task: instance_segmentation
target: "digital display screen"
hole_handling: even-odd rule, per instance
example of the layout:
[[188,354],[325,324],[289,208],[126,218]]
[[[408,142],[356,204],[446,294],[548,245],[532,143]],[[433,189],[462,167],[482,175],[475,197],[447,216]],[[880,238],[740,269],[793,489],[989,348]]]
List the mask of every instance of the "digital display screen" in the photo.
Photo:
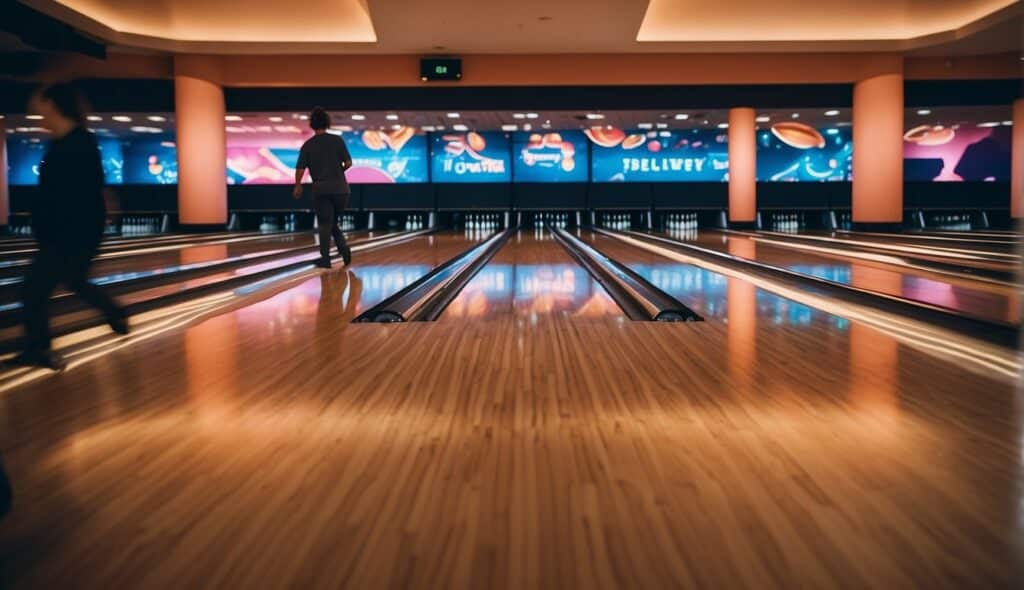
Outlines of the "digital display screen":
[[431,168],[433,182],[446,183],[508,182],[511,180],[510,165],[509,139],[507,134],[499,132],[469,132],[440,132],[431,135]]
[[423,58],[421,61],[421,78],[423,81],[446,80],[459,80],[462,76],[462,68],[461,59],[457,58]]
[[[177,184],[177,163],[175,143],[171,141],[158,139],[121,139],[109,137],[97,137],[106,185],[136,184]],[[47,140],[33,141],[29,138],[9,138],[8,145],[9,182],[11,186],[37,185],[39,177],[39,167],[48,146]]]
[[625,131],[614,128],[592,128],[584,131],[591,143],[591,181],[596,182],[720,182],[728,180],[728,155],[727,132],[721,130]]
[[945,123],[933,122],[914,126],[906,130],[904,136],[904,178],[909,181],[976,182],[1010,181],[1012,126],[1004,122],[972,122]]
[[[342,137],[353,161],[353,165],[345,174],[349,182],[355,184],[423,183],[427,181],[427,141],[425,135],[417,135],[411,126],[384,132],[377,130],[334,132]],[[281,125],[276,133],[260,133],[230,137],[227,144],[227,171],[229,184],[290,184],[294,182],[294,170],[301,146],[310,134],[290,125]]]
[[588,178],[588,140],[582,131],[564,131],[538,133],[518,132],[513,135],[513,182],[586,182]]
[[833,127],[818,129],[799,122],[780,122],[757,131],[757,156],[756,177],[759,182],[807,182],[850,181],[852,177],[852,132],[850,127]]

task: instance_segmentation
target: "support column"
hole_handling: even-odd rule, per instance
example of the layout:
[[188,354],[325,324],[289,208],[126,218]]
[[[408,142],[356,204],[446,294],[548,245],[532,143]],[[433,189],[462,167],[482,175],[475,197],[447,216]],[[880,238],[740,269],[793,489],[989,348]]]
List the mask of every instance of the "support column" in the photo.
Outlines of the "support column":
[[0,227],[5,227],[9,225],[9,212],[10,208],[9,199],[9,181],[8,168],[6,121],[5,119],[0,118]]
[[744,225],[754,224],[756,217],[756,152],[755,113],[752,108],[734,108],[729,111],[728,151],[729,161],[729,179],[728,183],[729,199],[729,224]]
[[1017,99],[1013,104],[1013,123],[1011,157],[1012,166],[1011,173],[1011,218],[1018,219],[1024,217],[1024,99]]
[[176,56],[174,62],[177,140],[179,221],[184,227],[200,228],[207,226],[221,227],[227,223],[226,148],[225,131],[225,105],[223,88],[220,84],[221,70],[219,61],[215,58],[200,56]]
[[902,73],[887,73],[863,79],[855,84],[853,98],[853,148],[852,219],[853,223],[890,225],[903,223],[903,161],[904,81]]

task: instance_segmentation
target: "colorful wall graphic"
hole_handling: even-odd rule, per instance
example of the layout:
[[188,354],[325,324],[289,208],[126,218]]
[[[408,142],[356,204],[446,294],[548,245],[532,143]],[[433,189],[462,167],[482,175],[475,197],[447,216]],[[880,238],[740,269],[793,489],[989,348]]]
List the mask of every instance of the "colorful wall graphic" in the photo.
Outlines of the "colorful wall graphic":
[[592,128],[584,132],[591,142],[591,181],[596,182],[663,182],[726,181],[728,177],[728,156],[727,133],[721,130],[625,131],[614,128]]
[[767,182],[805,182],[852,181],[852,132],[850,127],[817,129],[799,122],[780,122],[757,131],[757,180]]
[[511,178],[511,171],[508,134],[500,132],[443,132],[431,134],[431,172],[433,182],[446,183],[509,182]]
[[923,124],[908,129],[904,135],[904,178],[909,181],[948,181],[955,182],[970,181],[1008,181],[1010,177],[1011,159],[1011,127],[1000,123],[973,123],[944,124]]
[[520,132],[513,134],[513,181],[518,182],[584,182],[588,180],[589,149],[586,135],[580,131],[565,131],[553,132],[548,131],[541,133]]

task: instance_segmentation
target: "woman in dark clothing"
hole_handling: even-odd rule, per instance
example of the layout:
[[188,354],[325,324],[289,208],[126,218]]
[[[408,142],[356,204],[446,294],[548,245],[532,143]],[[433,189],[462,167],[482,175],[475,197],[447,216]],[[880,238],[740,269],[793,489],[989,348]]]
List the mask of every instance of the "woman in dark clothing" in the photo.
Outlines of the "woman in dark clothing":
[[106,214],[103,196],[104,175],[97,141],[84,125],[86,110],[81,96],[71,84],[61,83],[44,88],[33,97],[33,110],[43,116],[44,125],[52,131],[53,137],[40,168],[39,193],[33,204],[32,219],[38,251],[24,280],[25,350],[13,362],[17,364],[39,366],[60,370],[64,365],[63,361],[51,348],[48,312],[49,300],[58,284],[63,284],[89,304],[101,310],[112,329],[121,335],[128,332],[126,314],[105,291],[88,280],[89,270],[102,238]]

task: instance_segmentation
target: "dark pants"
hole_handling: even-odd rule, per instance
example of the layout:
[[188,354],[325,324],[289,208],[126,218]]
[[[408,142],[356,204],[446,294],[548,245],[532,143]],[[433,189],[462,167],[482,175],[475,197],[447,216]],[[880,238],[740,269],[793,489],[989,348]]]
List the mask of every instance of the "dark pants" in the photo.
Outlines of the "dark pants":
[[26,339],[26,352],[33,353],[48,352],[51,347],[48,311],[50,298],[58,284],[63,284],[90,305],[101,310],[108,322],[124,314],[111,297],[101,288],[88,281],[88,273],[98,246],[90,244],[82,248],[41,246],[25,277],[23,298]]
[[346,240],[337,222],[337,216],[347,208],[349,194],[336,194],[334,195],[314,195],[314,201],[318,226],[320,251],[323,258],[330,258],[330,243],[332,236],[339,252],[344,251],[347,247]]

